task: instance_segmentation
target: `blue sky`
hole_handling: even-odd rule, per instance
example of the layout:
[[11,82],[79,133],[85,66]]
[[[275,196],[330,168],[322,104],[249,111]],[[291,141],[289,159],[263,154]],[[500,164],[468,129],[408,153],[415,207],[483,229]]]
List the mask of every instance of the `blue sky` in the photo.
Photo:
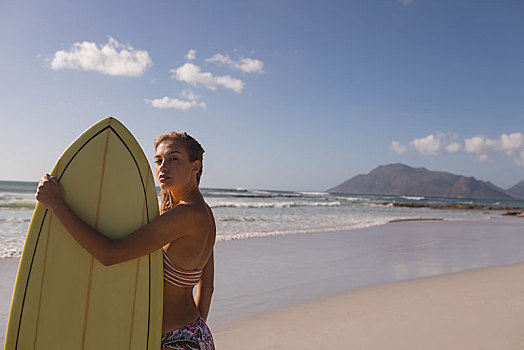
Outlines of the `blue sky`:
[[426,0],[296,1],[26,1],[4,0],[0,4],[0,180],[36,180],[51,168],[65,147],[90,125],[109,115],[117,117],[135,136],[151,160],[153,156],[152,142],[157,133],[184,129],[197,138],[206,149],[202,185],[206,187],[324,190],[360,173],[367,173],[378,165],[399,162],[414,166],[472,176],[506,188],[524,179],[524,2],[496,0],[430,1]]

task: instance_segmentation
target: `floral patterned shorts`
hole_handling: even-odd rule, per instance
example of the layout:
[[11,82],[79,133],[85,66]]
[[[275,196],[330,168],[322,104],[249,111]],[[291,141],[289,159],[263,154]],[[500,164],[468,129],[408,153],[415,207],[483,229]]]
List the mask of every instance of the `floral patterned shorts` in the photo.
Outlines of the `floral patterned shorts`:
[[203,319],[200,316],[197,320],[182,328],[163,334],[161,338],[161,347],[164,348],[179,350],[213,350],[215,349],[211,333],[207,325]]

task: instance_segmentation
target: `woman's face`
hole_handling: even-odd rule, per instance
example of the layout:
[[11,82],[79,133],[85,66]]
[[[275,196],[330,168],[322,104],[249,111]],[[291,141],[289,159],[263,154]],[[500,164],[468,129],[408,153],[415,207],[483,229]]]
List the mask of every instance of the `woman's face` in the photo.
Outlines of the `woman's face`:
[[196,175],[199,169],[198,166],[198,161],[190,162],[188,154],[182,146],[175,141],[164,141],[157,146],[155,157],[155,171],[161,190],[175,190],[183,187],[191,181],[192,177]]

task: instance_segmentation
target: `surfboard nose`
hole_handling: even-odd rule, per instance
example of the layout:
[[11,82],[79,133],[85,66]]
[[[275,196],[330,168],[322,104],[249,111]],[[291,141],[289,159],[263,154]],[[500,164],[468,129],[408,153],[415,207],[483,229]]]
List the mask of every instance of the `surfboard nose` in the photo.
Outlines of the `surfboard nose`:
[[111,116],[109,116],[107,117],[103,119],[102,118],[102,122],[107,123],[105,124],[110,125],[116,121],[118,121],[115,117]]

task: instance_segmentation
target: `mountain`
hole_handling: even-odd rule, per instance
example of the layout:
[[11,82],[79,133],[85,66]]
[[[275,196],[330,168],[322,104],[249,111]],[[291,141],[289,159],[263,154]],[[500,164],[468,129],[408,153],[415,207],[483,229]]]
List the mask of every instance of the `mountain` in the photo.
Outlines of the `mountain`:
[[329,192],[333,192],[357,194],[381,194],[427,196],[453,197],[474,198],[503,199],[512,199],[513,197],[509,195],[503,190],[488,182],[480,181],[472,177],[467,177],[444,172],[430,171],[424,168],[413,168],[400,163],[380,166],[374,169],[367,175],[358,175],[333,188],[326,190]]
[[511,195],[519,198],[523,198],[524,200],[524,180],[522,181],[508,189],[507,192]]

